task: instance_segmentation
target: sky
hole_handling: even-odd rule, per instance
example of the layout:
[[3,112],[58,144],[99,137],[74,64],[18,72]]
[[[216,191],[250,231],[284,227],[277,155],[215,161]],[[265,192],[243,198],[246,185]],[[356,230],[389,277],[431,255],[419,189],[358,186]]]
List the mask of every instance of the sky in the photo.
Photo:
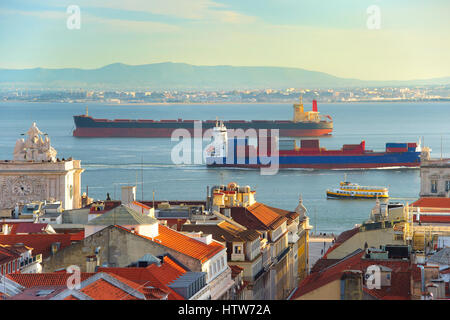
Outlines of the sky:
[[[0,68],[16,69],[40,67],[45,68],[62,68],[71,67],[91,69],[117,62],[134,65],[172,61],[200,65],[270,66],[293,67],[328,73],[340,77],[367,80],[405,80],[450,77],[450,1],[446,0],[125,0],[0,0]],[[67,28],[67,20],[73,21],[73,12],[66,12],[69,5],[77,5],[80,11],[80,29]]]

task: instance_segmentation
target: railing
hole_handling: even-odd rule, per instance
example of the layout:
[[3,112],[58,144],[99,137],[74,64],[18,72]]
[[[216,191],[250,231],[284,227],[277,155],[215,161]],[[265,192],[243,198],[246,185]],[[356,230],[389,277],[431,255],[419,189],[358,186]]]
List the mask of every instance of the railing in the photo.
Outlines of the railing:
[[253,282],[256,282],[266,271],[263,267],[258,273],[254,275],[253,280]]
[[277,262],[281,261],[287,254],[290,250],[290,247],[287,247],[281,254],[276,257]]
[[26,258],[21,261],[20,263],[20,267],[22,268],[30,264],[37,263],[41,263],[42,261],[42,254],[39,254],[30,258]]

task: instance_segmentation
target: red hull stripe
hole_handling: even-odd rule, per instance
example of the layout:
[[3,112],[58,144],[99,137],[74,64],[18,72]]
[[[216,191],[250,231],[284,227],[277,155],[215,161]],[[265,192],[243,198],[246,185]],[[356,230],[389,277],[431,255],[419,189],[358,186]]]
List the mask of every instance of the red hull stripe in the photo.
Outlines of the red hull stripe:
[[[172,132],[176,130],[172,128],[95,128],[83,127],[81,128],[76,128],[73,132],[73,136],[80,137],[145,137],[149,138],[166,137],[172,137]],[[292,129],[288,130],[280,130],[279,135],[285,137],[297,137],[320,136],[330,134],[332,129]],[[189,131],[192,136],[193,134],[193,129],[183,129]]]
[[[347,164],[297,164],[279,165],[279,168],[295,168],[318,169],[366,169],[375,168],[398,167],[419,167],[420,164],[416,163],[364,163],[360,164],[354,163],[349,163]],[[224,167],[247,168],[254,168],[256,169],[264,166],[259,165],[254,165],[246,164],[248,165],[230,164],[222,164],[220,165],[208,165],[211,167]]]
[[[420,217],[420,222],[424,222],[424,223],[428,222],[439,223],[450,223],[450,215],[428,215],[421,214]],[[415,213],[414,217],[414,221],[417,222],[419,221],[417,218],[417,216]]]

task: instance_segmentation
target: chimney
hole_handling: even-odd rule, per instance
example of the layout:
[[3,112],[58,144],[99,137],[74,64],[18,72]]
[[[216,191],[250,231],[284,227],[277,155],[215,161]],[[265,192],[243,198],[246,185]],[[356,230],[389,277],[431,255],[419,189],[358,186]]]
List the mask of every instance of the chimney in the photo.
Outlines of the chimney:
[[317,104],[317,100],[314,99],[313,102],[312,111],[314,112],[318,112]]
[[136,200],[136,186],[122,186],[121,191],[122,191],[122,195],[121,200],[122,204],[125,205],[129,204]]
[[98,266],[97,261],[98,261],[96,256],[95,255],[93,256],[87,256],[86,259],[86,272],[91,273],[95,273],[96,271],[96,267]]
[[8,235],[9,233],[9,225],[7,224],[3,224],[2,227],[2,234],[4,235]]
[[347,270],[343,272],[340,280],[341,284],[341,300],[362,300],[363,293],[362,290],[362,272],[358,270]]
[[54,255],[57,253],[60,247],[61,242],[60,244],[60,242],[55,242],[51,244],[51,254]]

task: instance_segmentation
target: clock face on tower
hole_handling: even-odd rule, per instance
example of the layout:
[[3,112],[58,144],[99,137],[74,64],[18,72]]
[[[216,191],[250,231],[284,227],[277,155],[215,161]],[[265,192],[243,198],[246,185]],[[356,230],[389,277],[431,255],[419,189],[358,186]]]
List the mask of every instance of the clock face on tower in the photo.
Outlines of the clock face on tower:
[[32,188],[31,183],[21,180],[23,181],[18,180],[12,187],[12,190],[15,195],[21,196],[30,195],[32,192]]

